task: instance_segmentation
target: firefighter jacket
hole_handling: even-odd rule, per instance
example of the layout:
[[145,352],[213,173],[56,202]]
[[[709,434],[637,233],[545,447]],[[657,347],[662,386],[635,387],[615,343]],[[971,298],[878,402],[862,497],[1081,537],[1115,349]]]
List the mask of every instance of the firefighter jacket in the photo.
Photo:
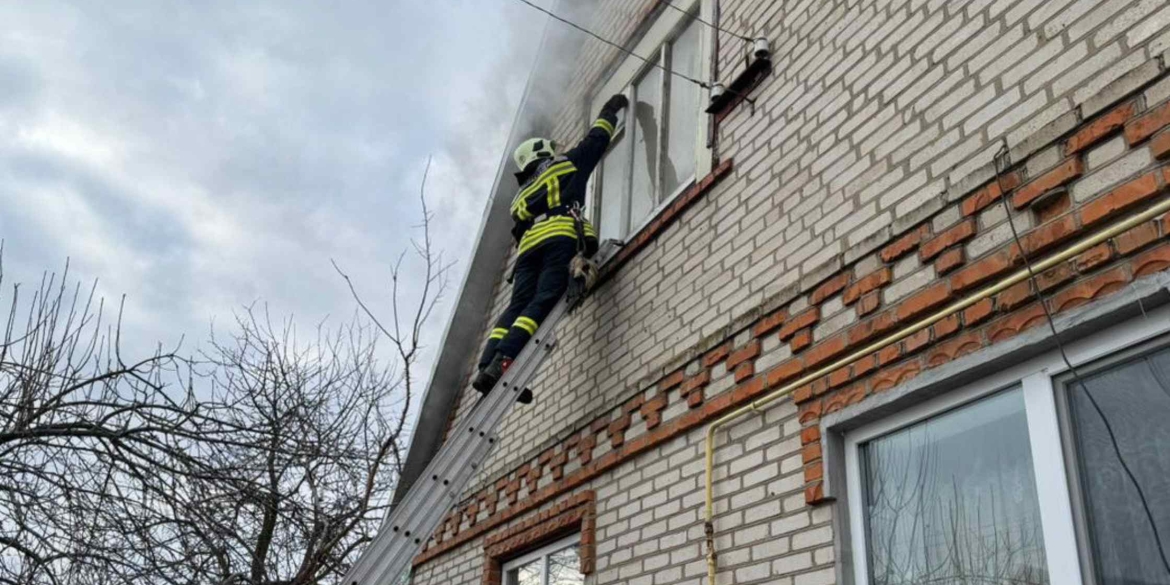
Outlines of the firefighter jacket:
[[[529,180],[523,184],[511,203],[511,213],[514,224],[513,235],[517,241],[519,254],[523,254],[555,238],[577,239],[578,235],[575,219],[568,213],[574,208],[584,208],[588,178],[606,151],[617,123],[616,113],[604,107],[586,135],[576,146],[561,156],[541,160]],[[582,217],[583,233],[591,248],[596,248],[596,229]]]

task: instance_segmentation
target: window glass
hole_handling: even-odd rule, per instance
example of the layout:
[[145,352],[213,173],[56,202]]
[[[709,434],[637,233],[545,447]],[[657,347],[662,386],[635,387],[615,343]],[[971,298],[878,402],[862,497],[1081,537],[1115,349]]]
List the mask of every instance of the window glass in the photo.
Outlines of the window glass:
[[579,564],[578,546],[574,545],[551,554],[547,557],[548,563],[548,585],[584,585],[584,576],[580,573]]
[[603,194],[600,201],[600,215],[598,223],[599,236],[602,241],[609,239],[621,239],[625,236],[624,207],[625,200],[624,196],[628,181],[629,158],[622,155],[624,151],[621,137],[611,145],[610,155],[606,156],[602,163],[601,189]]
[[[1087,529],[1089,533],[1091,554],[1098,585],[1168,585],[1170,578],[1157,548],[1156,526],[1166,556],[1170,558],[1170,423],[1170,350],[1162,350],[1082,379],[1084,386],[1074,383],[1069,385],[1069,401]],[[1146,514],[1134,480],[1141,488],[1153,520]],[[1118,457],[1118,451],[1134,476],[1131,480]],[[1116,449],[1110,437],[1110,429],[1116,441]]]
[[1017,387],[899,430],[861,445],[870,583],[876,585],[940,584],[945,585],[1004,583],[1035,585],[1048,584],[1045,555],[1022,391]]
[[651,68],[635,85],[635,101],[632,105],[632,115],[629,121],[628,128],[632,133],[634,151],[633,155],[630,215],[632,228],[649,215],[656,203],[656,189],[658,168],[659,126],[661,115],[661,69]]
[[[674,76],[670,81],[669,108],[667,119],[667,149],[663,164],[662,194],[669,197],[685,182],[693,178],[695,170],[698,129],[697,117],[700,110],[700,87]],[[699,27],[693,20],[672,45],[671,60],[671,69],[689,77],[698,78],[700,70]]]
[[506,585],[542,585],[542,575],[543,559],[539,558],[506,572]]

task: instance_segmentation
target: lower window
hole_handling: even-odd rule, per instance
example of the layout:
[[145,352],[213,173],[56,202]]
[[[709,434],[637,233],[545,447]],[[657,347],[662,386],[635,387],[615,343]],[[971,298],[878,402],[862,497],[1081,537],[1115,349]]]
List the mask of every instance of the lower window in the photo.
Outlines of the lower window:
[[1066,346],[1077,373],[1073,375],[1058,352],[991,374],[985,379],[845,433],[845,476],[854,585],[968,585],[987,584],[1042,585],[1170,585],[1170,308],[1161,310]]
[[583,585],[584,577],[580,570],[578,550],[579,545],[577,536],[547,546],[517,558],[504,564],[504,585]]
[[1077,481],[1073,491],[1077,503],[1079,531],[1091,561],[1086,573],[1091,573],[1097,585],[1170,585],[1170,428],[1170,349],[1162,349],[1123,358],[1083,375],[1080,381],[1065,378],[1066,432],[1070,436]]

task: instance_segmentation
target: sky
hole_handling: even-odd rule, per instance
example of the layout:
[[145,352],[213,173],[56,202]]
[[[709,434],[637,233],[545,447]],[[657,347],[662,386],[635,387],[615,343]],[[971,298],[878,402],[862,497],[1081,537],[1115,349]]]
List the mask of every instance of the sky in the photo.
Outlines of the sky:
[[73,279],[97,283],[107,300],[127,295],[122,337],[130,347],[148,348],[185,338],[184,351],[193,351],[215,323],[230,322],[232,313],[257,302],[304,325],[351,317],[356,307],[330,260],[337,260],[375,312],[388,312],[389,266],[409,244],[421,217],[417,191],[428,156],[433,158],[426,191],[438,245],[454,264],[448,293],[427,330],[426,374],[459,287],[546,17],[512,0],[401,0],[331,3],[272,0],[181,2],[0,1],[0,238],[4,244],[4,288],[0,301],[6,308],[14,282],[36,283],[45,271],[60,271],[68,260]]

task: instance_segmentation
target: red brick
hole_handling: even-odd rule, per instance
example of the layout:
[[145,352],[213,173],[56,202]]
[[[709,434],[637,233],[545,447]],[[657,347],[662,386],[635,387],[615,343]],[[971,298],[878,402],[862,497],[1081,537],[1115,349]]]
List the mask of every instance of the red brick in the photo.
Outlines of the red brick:
[[863,296],[888,284],[892,278],[892,273],[891,269],[887,267],[883,267],[868,274],[857,281],[857,282],[845,289],[842,299],[845,305],[851,305]]
[[802,444],[807,444],[819,441],[821,435],[820,434],[819,427],[813,426],[802,428],[801,433],[800,433]]
[[1019,263],[1021,259],[1018,253],[1012,248],[1005,248],[981,259],[952,274],[950,281],[952,289],[957,292],[961,292],[1006,273]]
[[978,331],[964,333],[953,339],[937,345],[926,356],[926,366],[930,368],[936,367],[970,353],[982,347],[982,337]]
[[944,281],[933,284],[905,299],[897,308],[896,317],[898,322],[904,323],[932,309],[939,307],[951,298],[950,286]]
[[858,345],[886,332],[890,331],[897,323],[892,311],[888,311],[873,318],[855,325],[848,330],[848,334],[849,346]]
[[1161,160],[1166,159],[1170,159],[1170,129],[1157,134],[1150,143],[1150,149],[1153,156],[1157,159]]
[[958,314],[951,314],[933,325],[934,333],[935,340],[941,340],[953,334],[958,331],[961,325]]
[[879,366],[884,366],[897,360],[902,356],[901,343],[894,343],[883,348],[877,353]]
[[1013,285],[996,296],[996,305],[1003,311],[1011,311],[1035,299],[1035,294],[1030,280],[1026,280]]
[[808,482],[819,480],[823,478],[823,467],[822,463],[818,462],[805,467],[804,474],[805,481]]
[[1118,251],[1122,255],[1127,255],[1150,244],[1159,238],[1157,223],[1153,222],[1147,222],[1130,229],[1113,239]]
[[1028,183],[1015,192],[1011,201],[1016,209],[1024,207],[1050,190],[1061,186],[1082,175],[1083,171],[1083,162],[1078,158],[1070,158],[1055,168]]
[[914,353],[928,345],[931,341],[932,329],[928,327],[908,336],[903,343],[903,348],[906,354]]
[[1081,281],[1070,287],[1055,294],[1052,298],[1051,309],[1055,312],[1067,310],[1087,303],[1095,299],[1109,294],[1124,287],[1129,281],[1128,271],[1123,265]]
[[788,316],[787,311],[783,309],[773,312],[759,320],[752,328],[753,336],[757,337],[761,337],[780,327],[784,323]]
[[859,378],[875,370],[878,366],[878,355],[875,353],[859,359],[854,363],[852,369],[852,374],[854,378]]
[[683,395],[688,395],[693,392],[706,386],[710,380],[710,370],[704,370],[683,382],[679,393]]
[[826,499],[824,495],[822,483],[819,482],[814,485],[807,486],[804,493],[805,499],[807,505],[817,505],[823,503]]
[[967,219],[948,229],[932,239],[922,244],[919,251],[919,255],[923,262],[928,261],[949,248],[973,238],[976,232],[976,224],[974,219]]
[[768,371],[766,378],[767,386],[772,388],[794,379],[804,371],[803,360],[799,358],[794,358],[775,367]]
[[1133,146],[1149,137],[1165,126],[1170,125],[1170,102],[1166,102],[1143,115],[1129,122],[1125,128],[1125,135],[1129,145]]
[[1165,270],[1170,267],[1170,244],[1164,244],[1142,253],[1134,258],[1132,262],[1133,272],[1135,278]]
[[879,255],[883,262],[889,263],[915,250],[923,239],[930,234],[930,228],[929,224],[923,224],[902,236],[880,251]]
[[[999,180],[989,183],[964,199],[961,205],[961,210],[964,216],[971,216],[998,201],[1003,193]],[[1018,186],[1021,181],[1020,176],[1014,171],[1001,176],[1003,187],[1010,191]]]
[[1158,187],[1156,173],[1149,173],[1120,186],[1085,205],[1080,212],[1083,225],[1088,226],[1112,217],[1154,196],[1158,191]]
[[1046,292],[1056,287],[1072,280],[1076,277],[1076,272],[1071,264],[1064,263],[1042,272],[1036,276],[1036,283],[1040,291]]
[[1078,233],[1076,218],[1073,214],[1068,214],[1042,225],[1021,236],[1021,241],[1023,245],[1023,249],[1030,257],[1060,244]]
[[812,385],[807,384],[792,391],[793,401],[798,404],[804,402],[813,396]]
[[802,351],[807,348],[812,344],[812,334],[811,329],[807,328],[798,332],[791,338],[790,345],[791,350],[795,353]]
[[729,371],[733,370],[746,361],[755,359],[760,354],[761,344],[760,339],[753,339],[744,347],[732,352],[727,358],[726,363],[726,367]]
[[939,256],[935,262],[936,273],[941,276],[949,273],[960,266],[965,262],[965,251],[961,248],[956,248],[945,252]]
[[658,383],[657,387],[660,392],[665,392],[679,385],[683,382],[685,375],[682,370],[677,370],[664,378]]
[[829,388],[835,388],[843,385],[851,380],[851,369],[848,365],[837,369],[830,373],[827,378],[827,383]]
[[880,293],[876,291],[863,296],[857,304],[856,307],[857,314],[859,317],[863,317],[875,311],[880,307],[881,303]]
[[1077,256],[1074,261],[1078,270],[1082,272],[1087,272],[1105,263],[1111,259],[1112,255],[1112,249],[1107,242],[1095,246]]
[[702,361],[704,368],[709,368],[713,366],[726,358],[732,347],[732,342],[728,341],[708,351],[704,356]]
[[804,357],[805,363],[809,368],[813,368],[838,356],[844,352],[848,347],[845,334],[838,334],[813,346]]
[[844,289],[849,283],[852,277],[852,273],[849,270],[838,274],[823,283],[813,290],[810,296],[810,303],[815,304],[820,304],[825,300]]
[[1033,206],[1033,211],[1035,212],[1038,223],[1045,223],[1067,212],[1071,207],[1071,198],[1067,191],[1061,193],[1057,196],[1045,201],[1043,205],[1038,204]]
[[1136,111],[1135,102],[1128,102],[1099,117],[1083,127],[1071,136],[1066,142],[1064,151],[1066,156],[1079,152],[1122,129],[1127,121],[1132,118]]
[[753,376],[755,372],[753,363],[744,363],[735,369],[734,374],[735,383],[741,382]]
[[918,374],[922,370],[917,360],[911,360],[904,364],[894,367],[884,369],[874,376],[872,383],[872,391],[876,393],[896,386],[909,380]]
[[780,341],[786,341],[793,336],[797,332],[816,324],[820,319],[820,313],[819,308],[814,306],[807,309],[789,319],[780,329],[779,334]]
[[686,400],[689,408],[696,408],[702,404],[704,400],[704,394],[700,389],[695,391],[691,392],[686,395]]
[[984,298],[967,308],[963,312],[963,321],[965,326],[970,327],[983,321],[992,314],[994,307],[993,301],[989,298]]
[[813,443],[806,445],[802,448],[802,462],[807,464],[821,459],[822,455],[821,446],[819,443]]

